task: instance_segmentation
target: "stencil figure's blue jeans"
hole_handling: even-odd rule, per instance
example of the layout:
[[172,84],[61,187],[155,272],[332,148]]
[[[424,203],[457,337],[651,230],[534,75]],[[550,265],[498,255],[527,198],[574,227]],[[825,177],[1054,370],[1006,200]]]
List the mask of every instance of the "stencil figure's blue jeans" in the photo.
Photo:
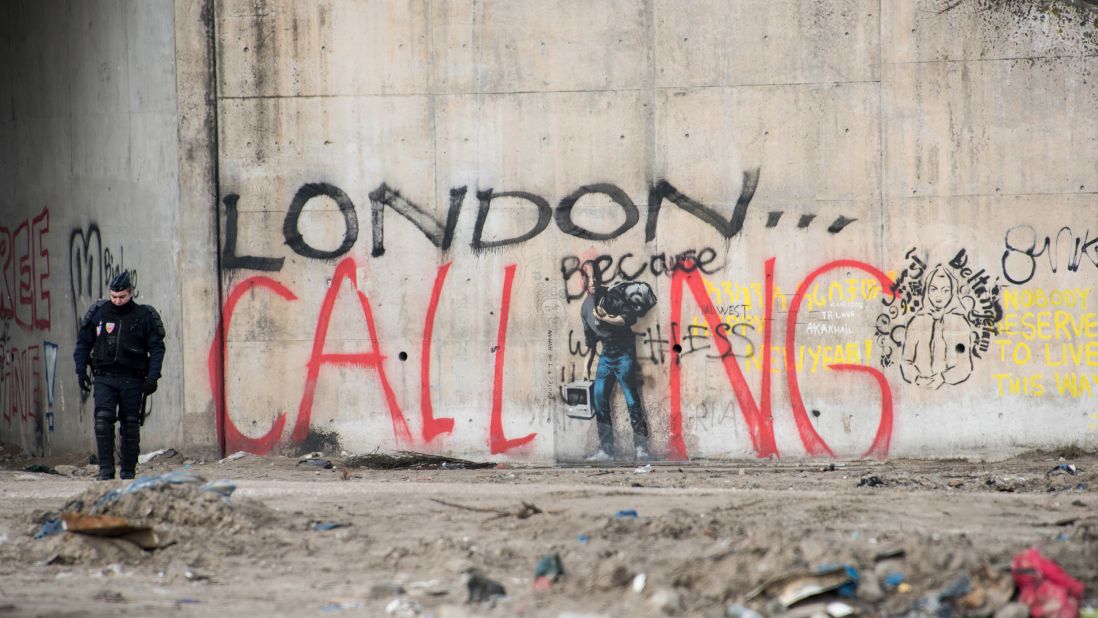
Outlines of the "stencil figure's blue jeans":
[[615,383],[620,384],[628,410],[633,433],[634,447],[648,447],[648,429],[640,395],[639,369],[634,350],[605,345],[600,359],[594,382],[594,405],[600,448],[608,454],[614,455],[614,436],[610,405]]

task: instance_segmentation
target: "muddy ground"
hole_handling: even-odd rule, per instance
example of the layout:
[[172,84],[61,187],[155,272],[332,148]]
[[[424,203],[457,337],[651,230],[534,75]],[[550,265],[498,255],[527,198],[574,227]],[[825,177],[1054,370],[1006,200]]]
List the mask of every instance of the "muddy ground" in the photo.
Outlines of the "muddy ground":
[[[555,468],[511,466],[478,470],[377,470],[347,467],[338,457],[327,470],[288,457],[247,457],[222,463],[177,454],[140,467],[139,476],[183,470],[208,480],[229,479],[238,487],[228,500],[193,483],[146,489],[101,506],[97,511],[152,526],[164,547],[145,551],[132,542],[64,532],[39,540],[31,538],[58,510],[91,513],[99,496],[128,482],[96,482],[84,456],[38,460],[0,455],[0,616],[196,616],[219,615],[318,616],[724,616],[735,603],[769,614],[812,615],[830,598],[857,615],[993,615],[1013,593],[1008,569],[1013,555],[1034,545],[1087,585],[1083,607],[1098,604],[1098,455],[1073,451],[1027,454],[1004,461],[698,462],[636,466]],[[854,596],[815,596],[785,610],[775,585],[758,594],[759,586],[786,574],[802,574],[801,584],[826,578],[805,575],[836,564],[853,566],[860,579]],[[534,590],[534,572],[540,556],[558,554],[566,574],[546,589]],[[505,597],[470,603],[469,581],[476,573],[495,581],[507,590]],[[61,474],[25,472],[33,463],[48,464]],[[964,595],[941,597],[951,584]],[[1060,468],[1073,463],[1075,475]]]

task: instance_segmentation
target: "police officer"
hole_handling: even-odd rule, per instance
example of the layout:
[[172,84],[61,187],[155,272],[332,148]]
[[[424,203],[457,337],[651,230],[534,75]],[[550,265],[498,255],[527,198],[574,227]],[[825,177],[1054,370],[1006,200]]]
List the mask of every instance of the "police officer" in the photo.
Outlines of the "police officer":
[[133,302],[132,285],[128,272],[122,272],[111,279],[109,286],[110,300],[101,299],[91,307],[81,321],[74,353],[75,367],[80,388],[86,393],[92,389],[93,379],[88,374],[89,359],[94,377],[94,428],[99,466],[98,480],[109,480],[115,478],[114,457],[114,423],[119,421],[120,447],[120,478],[134,479],[139,451],[139,437],[143,398],[156,391],[165,352],[164,340],[165,332],[160,316],[153,307]]

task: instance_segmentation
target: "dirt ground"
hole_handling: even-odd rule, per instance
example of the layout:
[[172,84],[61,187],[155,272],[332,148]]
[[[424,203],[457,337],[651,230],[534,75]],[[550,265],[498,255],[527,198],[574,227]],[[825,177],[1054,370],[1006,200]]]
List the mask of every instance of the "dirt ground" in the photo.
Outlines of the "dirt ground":
[[[85,456],[40,461],[0,454],[0,616],[159,616],[256,615],[279,616],[547,616],[565,618],[605,616],[752,616],[747,607],[768,615],[820,615],[832,600],[830,615],[993,616],[1014,594],[1009,569],[1012,556],[1033,545],[1086,585],[1082,608],[1098,605],[1098,454],[1074,451],[1028,454],[1002,461],[703,462],[574,468],[502,466],[492,469],[378,470],[347,466],[339,457],[328,470],[287,457],[247,457],[221,463],[175,454],[140,467],[139,476],[181,471],[209,480],[228,479],[237,487],[229,499],[190,483],[144,489],[95,507],[102,495],[129,482],[95,482]],[[154,528],[163,547],[145,551],[130,541],[63,532],[36,541],[32,536],[59,510],[113,515]],[[859,577],[854,597],[832,592],[812,597],[808,586],[836,576],[827,565],[845,565]],[[565,573],[557,581],[535,590],[533,574],[541,556],[557,555]],[[507,595],[470,602],[470,596],[486,596],[482,576],[502,585]],[[788,609],[781,602],[781,585],[793,582],[784,592],[803,592],[810,597]],[[59,474],[26,472],[35,463],[52,466]]]

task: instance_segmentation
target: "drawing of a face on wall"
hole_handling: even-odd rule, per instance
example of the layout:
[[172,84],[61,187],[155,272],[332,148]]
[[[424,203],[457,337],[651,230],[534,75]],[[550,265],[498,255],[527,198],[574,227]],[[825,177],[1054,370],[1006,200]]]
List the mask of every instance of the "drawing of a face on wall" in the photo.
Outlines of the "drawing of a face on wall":
[[939,263],[928,271],[926,267],[927,261],[913,249],[907,253],[908,265],[897,278],[892,290],[896,296],[884,299],[885,311],[877,319],[878,344],[882,347],[882,366],[899,365],[902,379],[917,386],[935,389],[964,382],[972,375],[973,360],[989,349],[991,336],[997,334],[997,325],[1002,316],[997,280],[988,287],[989,278],[982,269],[975,273],[967,265],[968,259],[963,249],[948,263]]

